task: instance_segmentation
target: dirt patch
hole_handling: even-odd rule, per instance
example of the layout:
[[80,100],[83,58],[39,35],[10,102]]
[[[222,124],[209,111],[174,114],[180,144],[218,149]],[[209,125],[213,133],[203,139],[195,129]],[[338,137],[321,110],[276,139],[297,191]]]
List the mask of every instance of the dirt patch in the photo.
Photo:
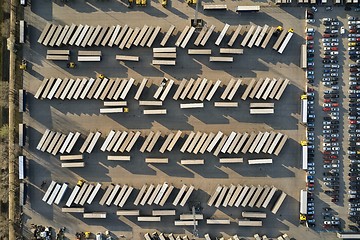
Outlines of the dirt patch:
[[0,182],[1,180],[0,189],[0,239],[4,239],[8,238],[8,191],[9,193],[8,174],[8,91],[9,87],[8,80],[8,61],[4,61],[4,56],[8,55],[6,52],[6,39],[9,34],[9,1],[0,0],[0,19],[1,23],[0,34],[1,39],[0,44],[0,65],[1,69],[0,74],[0,95],[1,93],[0,102]]

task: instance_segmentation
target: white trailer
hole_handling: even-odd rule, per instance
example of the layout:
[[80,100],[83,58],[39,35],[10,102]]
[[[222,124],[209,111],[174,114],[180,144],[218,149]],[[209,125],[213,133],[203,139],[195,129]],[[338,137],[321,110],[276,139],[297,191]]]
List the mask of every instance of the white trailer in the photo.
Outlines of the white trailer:
[[278,53],[282,54],[286,47],[290,41],[293,35],[293,32],[288,32],[288,33],[284,41],[280,47],[278,51]]
[[237,199],[238,199],[239,196],[243,187],[242,186],[238,184],[236,187],[236,189],[233,194],[231,198],[228,203],[228,206],[232,207]]
[[91,26],[85,25],[80,34],[75,43],[76,46],[80,46],[82,42],[85,37],[85,36],[88,31],[90,27]]
[[206,33],[204,37],[200,43],[200,45],[205,46],[207,42],[215,28],[214,24],[213,26],[212,24],[211,26]]
[[223,134],[220,130],[213,139],[209,145],[207,149],[208,152],[211,152],[217,143],[223,135]]
[[160,153],[164,153],[166,150],[171,141],[175,134],[174,133],[170,133],[167,137],[160,149],[159,151]]
[[21,44],[25,43],[25,22],[24,20],[20,20],[19,23],[19,43]]
[[150,26],[148,30],[144,36],[144,37],[140,43],[140,46],[143,47],[144,47],[150,37],[153,32],[155,28],[152,26]]
[[148,205],[152,205],[161,188],[162,186],[162,184],[158,184],[151,196],[147,202]]
[[134,98],[135,100],[139,100],[139,99],[144,88],[147,82],[147,80],[148,79],[144,78],[141,83],[136,93]]
[[257,26],[257,27],[250,41],[247,46],[250,48],[252,48],[252,47],[254,44],[259,35],[262,28],[261,26]]
[[264,133],[260,132],[259,132],[256,137],[252,144],[251,145],[248,151],[249,153],[253,153],[255,149],[260,141]]
[[221,149],[222,154],[223,153],[227,153],[226,152],[230,146],[230,145],[236,136],[238,134],[235,132],[231,132],[231,133],[227,139],[225,143]]
[[222,203],[229,188],[230,187],[224,186],[223,187],[216,202],[214,206],[217,208],[219,208],[219,207]]
[[51,29],[52,25],[51,23],[47,23],[42,32],[40,36],[37,41],[38,43],[42,44],[46,36],[50,29]]
[[171,142],[167,148],[168,151],[172,151],[173,148],[180,137],[182,133],[182,131],[178,130],[178,131],[175,135]]
[[146,149],[146,151],[151,152],[155,145],[161,135],[161,132],[159,131],[157,131],[149,144]]
[[245,37],[241,43],[241,46],[244,47],[247,45],[247,41],[248,42],[256,27],[255,25],[251,25],[250,29],[249,30],[245,36]]
[[101,136],[101,132],[96,132],[94,137],[92,139],[86,151],[87,153],[91,153],[100,136]]
[[90,48],[93,44],[95,40],[98,36],[102,28],[99,24],[95,29],[91,35],[91,36],[88,42],[87,41],[87,46],[90,46]]
[[[166,192],[165,193],[159,204],[161,206],[163,206],[166,202],[172,192],[174,188],[174,186],[170,185]],[[173,210],[174,212],[176,211],[174,210]],[[176,213],[172,214],[175,215],[175,214]]]
[[140,203],[140,205],[144,206],[151,194],[155,187],[152,183],[147,190],[145,194]]
[[80,186],[76,185],[73,190],[65,205],[68,207],[70,207],[74,200],[80,189]]
[[248,162],[248,164],[252,165],[263,164],[272,164],[273,160],[271,159],[249,159]]
[[276,188],[273,186],[272,186],[270,191],[263,203],[262,206],[264,208],[266,208],[274,195],[277,190],[277,188]]
[[256,187],[255,186],[251,186],[248,193],[247,192],[246,196],[241,204],[242,207],[246,207],[250,200],[250,199],[253,195],[256,189]]
[[96,187],[95,187],[90,196],[87,200],[86,202],[89,204],[91,204],[93,201],[95,197],[100,189],[102,185],[99,183],[97,183]]
[[57,183],[54,181],[52,181],[49,186],[46,192],[45,193],[45,194],[42,199],[42,201],[47,202],[48,199],[55,187]]
[[66,150],[67,153],[70,153],[79,137],[80,137],[80,133],[78,132],[76,132],[74,136],[71,140],[71,141],[67,147]]
[[183,207],[186,203],[192,193],[194,189],[194,186],[192,185],[191,184],[188,190],[184,196],[181,202],[180,201],[180,206],[181,206]]
[[152,45],[157,36],[161,29],[161,27],[159,26],[157,26],[151,36],[149,40],[150,41],[148,41],[146,46],[148,47],[152,47]]
[[274,114],[274,109],[250,109],[250,114],[253,114],[251,115],[256,114]]
[[107,213],[105,212],[94,212],[90,213],[83,213],[83,218],[87,219],[91,218],[89,219],[106,219],[107,215]]
[[184,40],[181,44],[181,48],[185,48],[190,39],[195,31],[195,27],[191,27],[186,36]]
[[56,184],[56,185],[49,198],[47,201],[48,206],[49,205],[53,205],[51,204],[53,203],[61,188],[61,185],[60,184]]
[[244,226],[249,227],[261,227],[262,225],[262,221],[260,220],[239,220],[238,225],[244,227]]
[[117,47],[120,43],[120,42],[123,38],[129,27],[127,26],[129,25],[124,25],[121,30],[114,43]]
[[165,46],[168,40],[172,34],[175,29],[175,26],[173,25],[172,24],[162,40],[160,44],[161,46]]
[[136,38],[133,44],[136,46],[138,46],[140,42],[144,36],[149,27],[146,25],[144,25],[139,34]]
[[272,213],[275,214],[276,214],[279,209],[281,206],[287,195],[286,193],[282,192],[280,196],[277,200],[275,204],[271,210]]
[[180,150],[183,154],[184,153],[192,140],[195,135],[195,132],[192,131],[189,135],[185,142],[184,143]]
[[228,43],[228,46],[232,47],[238,36],[242,28],[242,25],[239,24],[233,34],[231,38]]
[[84,205],[86,201],[89,197],[91,193],[95,186],[91,184],[90,184],[87,189],[80,201],[79,203],[82,207]]
[[134,202],[134,205],[137,206],[140,202],[140,201],[144,195],[147,188],[147,184],[144,184],[140,191],[139,192]]
[[259,47],[262,41],[269,29],[269,26],[265,24],[263,28],[262,29],[261,33],[260,33],[258,38],[257,39],[255,43],[255,46]]
[[243,186],[242,190],[239,196],[234,205],[235,207],[239,207],[247,193],[248,193],[249,187],[247,186]]
[[211,49],[188,49],[188,55],[211,55],[212,52]]
[[255,207],[256,206],[258,208],[260,208],[264,201],[270,191],[271,188],[267,186],[264,186],[264,191],[262,192],[260,197],[256,203]]
[[66,34],[62,42],[62,44],[67,45],[69,42],[70,38],[75,30],[77,26],[74,24],[72,24]]
[[60,150],[58,151],[63,154],[67,148],[70,142],[74,135],[71,131],[67,136]]
[[104,205],[107,200],[109,197],[115,186],[112,184],[110,185],[109,185],[101,199],[100,199],[99,203],[100,205]]
[[187,188],[187,185],[183,184],[182,188],[180,190],[174,200],[173,203],[174,206],[177,206],[182,197],[185,192]]

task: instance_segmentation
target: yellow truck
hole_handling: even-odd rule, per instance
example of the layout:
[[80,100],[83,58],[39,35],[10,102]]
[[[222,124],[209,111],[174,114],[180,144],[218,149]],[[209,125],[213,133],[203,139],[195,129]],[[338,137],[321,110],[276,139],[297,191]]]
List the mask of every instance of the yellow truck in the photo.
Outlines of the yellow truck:
[[190,5],[194,5],[197,4],[197,0],[186,0],[186,3]]

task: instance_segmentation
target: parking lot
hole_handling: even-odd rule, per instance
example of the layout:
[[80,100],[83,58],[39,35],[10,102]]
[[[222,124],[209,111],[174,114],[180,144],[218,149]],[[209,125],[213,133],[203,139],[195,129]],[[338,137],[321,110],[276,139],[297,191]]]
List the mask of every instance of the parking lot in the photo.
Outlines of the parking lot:
[[[295,34],[282,56],[271,48],[276,39],[272,38],[266,49],[256,48],[244,48],[244,54],[234,56],[234,63],[210,63],[208,57],[187,55],[187,49],[177,48],[176,66],[156,67],[150,64],[152,59],[152,48],[133,47],[129,50],[121,50],[116,47],[93,47],[86,50],[102,50],[102,61],[98,63],[77,63],[77,69],[68,69],[65,62],[45,61],[46,48],[36,42],[47,21],[63,25],[70,23],[108,26],[116,24],[142,28],[144,24],[162,27],[161,32],[155,41],[153,47],[159,47],[160,41],[172,23],[177,28],[170,39],[167,46],[173,46],[181,32],[194,16],[194,8],[182,2],[173,2],[165,9],[156,1],[145,7],[136,6],[130,10],[123,2],[106,2],[90,1],[85,2],[48,2],[44,3],[34,2],[25,9],[25,19],[28,25],[28,38],[24,50],[24,57],[30,65],[24,75],[24,88],[27,92],[27,111],[24,115],[27,141],[24,153],[28,160],[27,167],[28,196],[24,211],[24,224],[29,230],[31,224],[40,224],[57,228],[66,226],[66,237],[72,238],[79,231],[103,232],[108,229],[117,237],[123,235],[129,239],[140,239],[145,232],[160,232],[192,235],[192,227],[175,227],[173,221],[182,213],[191,213],[190,206],[174,207],[170,203],[176,195],[170,195],[170,200],[163,209],[177,209],[177,216],[165,218],[161,223],[139,223],[132,217],[119,217],[115,214],[117,207],[105,207],[97,204],[109,183],[127,184],[136,188],[123,209],[139,209],[142,215],[149,215],[156,206],[135,207],[132,203],[143,184],[170,182],[179,190],[183,184],[194,185],[195,189],[188,202],[201,202],[204,218],[230,218],[232,223],[228,226],[208,225],[204,222],[199,222],[199,236],[209,233],[212,237],[238,235],[242,237],[251,237],[256,233],[270,237],[279,237],[283,232],[296,239],[332,239],[335,234],[320,233],[299,224],[299,189],[305,189],[306,172],[301,169],[300,141],[305,139],[305,128],[299,124],[300,98],[305,88],[304,72],[299,66],[300,45],[304,43],[304,9],[294,8],[263,7],[261,12],[238,15],[233,10],[237,3],[228,3],[228,12],[199,12],[199,17],[216,26],[216,32],[210,37],[207,47],[217,54],[219,49],[213,44],[225,23],[230,24],[233,32],[238,24],[247,25],[253,23],[258,25],[281,26],[286,30],[293,27]],[[187,138],[181,138],[174,151],[163,154],[157,152],[164,140],[163,135],[180,130],[187,134],[191,131],[214,132],[221,131],[228,135],[233,131],[242,132],[276,131],[287,135],[289,139],[279,156],[270,155],[274,164],[250,166],[246,160],[257,158],[269,158],[268,154],[239,154],[246,161],[238,165],[222,165],[211,152],[198,156],[178,151]],[[141,97],[144,100],[152,100],[157,87],[164,77],[175,80],[176,87],[183,78],[205,78],[215,81],[220,78],[222,86],[213,97],[217,102],[231,78],[242,78],[244,83],[239,89],[234,99],[240,104],[236,109],[216,109],[211,102],[205,102],[205,109],[179,109],[179,102],[171,99],[177,88],[172,88],[164,105],[168,114],[161,116],[144,116],[141,109],[133,98],[140,82],[144,77],[150,80]],[[137,84],[131,89],[127,98],[128,113],[109,115],[98,114],[103,104],[100,100],[38,100],[34,96],[43,79],[53,77],[66,78],[94,78],[100,73],[109,78],[134,78]],[[239,228],[235,222],[241,216],[240,212],[252,208],[209,208],[206,203],[218,184],[227,185],[233,184],[274,186],[288,195],[277,214],[272,214],[269,209],[264,210],[269,216],[263,221],[263,227]],[[61,208],[64,204],[49,206],[41,200],[51,180],[69,183],[70,188],[74,187],[80,178],[92,183],[101,182],[104,186],[92,205],[86,205],[86,212],[105,211],[108,215],[107,219],[94,220],[84,219],[78,214],[61,213]],[[81,133],[80,141],[74,147],[76,153],[90,132],[99,131],[103,134],[93,153],[83,155],[87,167],[72,170],[61,168],[59,158],[35,149],[46,128],[67,134],[71,131]],[[326,88],[318,81],[315,85],[315,132],[314,145],[321,147],[315,150],[316,184],[314,191],[316,230],[322,232],[322,207],[330,207],[338,212],[342,222],[347,220],[347,170],[340,174],[339,202],[335,204],[324,194],[322,166],[322,142],[319,138],[322,126],[322,93]],[[270,101],[275,103],[275,115],[249,115],[249,103],[259,101],[239,100],[251,78],[267,78],[288,78],[290,82],[280,101]],[[124,163],[107,162],[107,154],[100,151],[100,147],[110,130],[141,130],[141,137],[130,154],[132,161]],[[156,144],[153,153],[141,153],[139,149],[149,132],[159,130],[162,134],[161,140]],[[115,61],[115,54],[141,55],[141,61],[136,63],[121,62]],[[181,166],[180,159],[205,158],[205,166]],[[145,164],[145,157],[168,157],[170,162],[166,165]],[[319,41],[324,28],[318,20],[315,24],[317,41],[314,48],[320,54]],[[315,56],[315,79],[321,79],[321,59]],[[347,120],[345,100],[339,110],[341,127]],[[340,20],[346,23],[347,17],[339,8],[330,13],[338,16]],[[322,7],[316,14],[317,20],[327,13]],[[221,45],[225,47],[231,35],[229,30]],[[61,47],[75,53],[79,48],[72,46]],[[348,140],[343,135],[345,129],[339,131],[339,139]],[[349,88],[344,84],[340,98]],[[340,168],[345,157],[339,153]],[[233,46],[240,46],[240,36]],[[72,191],[68,190],[64,198],[68,198]],[[345,143],[341,151],[348,151]],[[41,188],[43,180],[47,184]],[[344,36],[344,48],[347,42]],[[75,61],[74,54],[70,60]],[[25,229],[25,235],[30,233]],[[348,226],[345,222],[341,226]]]
[[[315,28],[314,41],[320,43],[320,49],[314,48],[315,60],[310,65],[310,72],[314,69],[315,79],[322,79],[318,82],[310,83],[318,92],[314,99],[314,104],[312,112],[316,117],[308,130],[315,130],[314,138],[310,137],[316,147],[319,140],[319,153],[315,150],[314,154],[315,164],[323,165],[323,170],[316,168],[315,179],[319,179],[319,184],[314,187],[315,196],[319,196],[319,200],[315,197],[315,208],[321,211],[314,215],[317,223],[316,228],[327,231],[336,231],[340,229],[356,231],[357,222],[349,218],[349,214],[356,215],[356,205],[349,205],[349,201],[354,202],[351,198],[356,196],[349,196],[356,194],[356,178],[357,174],[356,155],[356,121],[356,117],[349,117],[348,111],[350,107],[356,107],[356,85],[356,54],[350,47],[357,44],[356,33],[356,20],[349,15],[337,15],[330,11],[325,11],[326,15],[321,11],[315,13],[316,19],[312,24]],[[354,73],[349,72],[349,66],[352,66]],[[353,176],[349,187],[349,175]],[[317,59],[317,51],[319,51],[321,58]],[[354,162],[349,169],[350,160]],[[351,112],[350,116],[355,114]]]

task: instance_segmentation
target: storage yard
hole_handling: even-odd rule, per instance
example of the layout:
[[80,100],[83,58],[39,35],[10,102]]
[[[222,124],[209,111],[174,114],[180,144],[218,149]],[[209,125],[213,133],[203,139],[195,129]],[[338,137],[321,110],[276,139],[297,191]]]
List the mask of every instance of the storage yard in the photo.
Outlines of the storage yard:
[[[19,111],[22,115],[22,121],[19,125],[19,145],[23,152],[19,157],[20,203],[23,213],[23,236],[31,238],[34,225],[50,227],[54,235],[62,228],[61,234],[68,238],[115,239],[337,239],[334,229],[323,231],[321,209],[329,204],[323,201],[322,190],[315,190],[315,201],[308,188],[313,165],[309,164],[307,134],[308,104],[306,77],[310,74],[302,69],[307,66],[306,48],[302,47],[305,41],[308,24],[305,20],[306,8],[290,7],[283,8],[269,2],[254,6],[239,6],[239,2],[200,2],[198,8],[193,2],[165,1],[146,1],[124,2],[110,1],[32,2],[24,7],[24,18],[19,27],[25,65],[22,88],[19,92]],[[340,207],[330,205],[342,219],[340,231],[348,232],[347,203]],[[330,13],[347,19],[342,7]],[[316,216],[311,216],[312,206],[311,202],[315,202]],[[323,6],[319,11],[319,17],[326,13]]]

